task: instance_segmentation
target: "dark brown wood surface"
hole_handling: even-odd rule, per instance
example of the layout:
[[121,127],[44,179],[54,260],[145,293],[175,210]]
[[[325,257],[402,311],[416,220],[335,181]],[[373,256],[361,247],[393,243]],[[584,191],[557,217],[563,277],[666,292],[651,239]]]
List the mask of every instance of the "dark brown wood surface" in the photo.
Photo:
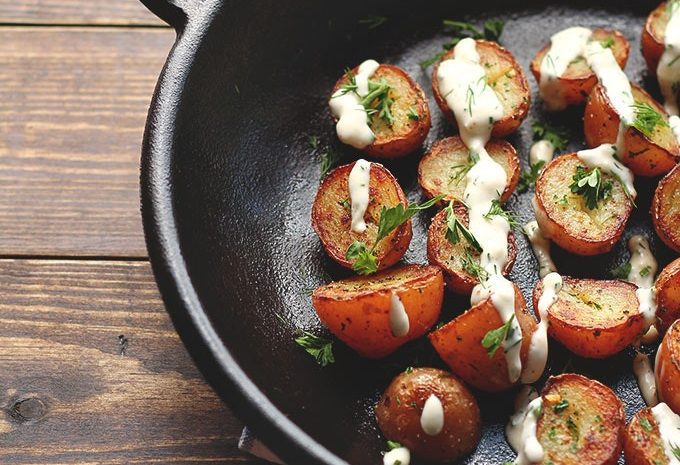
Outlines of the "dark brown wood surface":
[[78,0],[0,0],[0,348],[0,464],[67,464],[193,463],[264,464],[237,450],[237,442],[242,426],[203,380],[180,341],[164,309],[146,257],[139,212],[139,157],[144,121],[156,79],[175,35],[135,0],[96,1]]

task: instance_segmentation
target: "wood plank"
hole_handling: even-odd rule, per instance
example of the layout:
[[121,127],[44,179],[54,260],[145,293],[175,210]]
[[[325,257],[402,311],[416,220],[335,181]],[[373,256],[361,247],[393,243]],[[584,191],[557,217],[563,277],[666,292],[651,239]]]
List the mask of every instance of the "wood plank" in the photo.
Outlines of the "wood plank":
[[99,464],[216,462],[256,465],[265,463],[251,458],[235,448],[242,426],[223,405],[198,373],[175,332],[163,308],[147,262],[30,260],[0,260],[0,415],[0,464],[95,463]]
[[14,24],[65,24],[88,25],[143,25],[160,26],[165,24],[153,14],[138,0],[93,1],[72,0],[0,0],[0,22]]
[[144,122],[157,77],[174,39],[174,33],[168,29],[0,27],[0,255],[33,255],[146,256],[139,212],[139,158]]

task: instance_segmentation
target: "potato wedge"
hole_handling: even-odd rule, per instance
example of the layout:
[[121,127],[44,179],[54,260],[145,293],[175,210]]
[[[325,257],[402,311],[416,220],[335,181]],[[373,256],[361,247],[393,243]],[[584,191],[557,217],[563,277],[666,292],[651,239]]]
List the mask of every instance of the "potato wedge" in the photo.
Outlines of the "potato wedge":
[[599,203],[597,209],[588,209],[582,196],[571,192],[570,186],[578,166],[585,166],[574,152],[555,158],[546,165],[537,179],[535,193],[535,211],[537,220],[544,235],[566,250],[579,255],[594,255],[608,252],[620,238],[631,212],[633,204],[627,196],[623,186],[614,176],[603,174],[603,182],[612,182],[611,196]]
[[[428,153],[421,159],[418,169],[418,179],[420,187],[429,198],[444,194],[446,203],[451,200],[462,201],[467,182],[465,175],[471,166],[469,151],[460,137],[456,136],[443,139],[435,142]],[[520,164],[516,151],[512,145],[503,140],[494,139],[488,142],[485,148],[493,160],[503,167],[507,175],[507,185],[501,197],[501,201],[505,202],[513,192],[519,180],[520,172]]]
[[[362,241],[370,248],[376,240],[381,207],[391,208],[400,203],[406,207],[408,205],[405,195],[398,182],[386,168],[377,163],[372,163],[370,173],[370,201],[365,216],[367,228],[363,234],[351,231],[351,209],[349,201],[348,178],[354,164],[352,163],[335,169],[323,180],[316,195],[312,209],[312,225],[328,255],[343,267],[352,269],[352,264],[346,257],[347,248],[356,240]],[[412,235],[411,221],[408,220],[383,239],[377,246],[375,252],[379,269],[387,268],[400,260],[408,248]]]
[[675,413],[680,415],[680,320],[676,320],[670,327],[666,333],[658,349],[655,366],[655,374],[657,382],[657,388],[660,400],[666,403]]
[[[498,43],[484,40],[476,40],[476,48],[479,55],[481,64],[486,70],[487,83],[494,89],[504,109],[504,117],[493,124],[492,137],[501,138],[515,131],[527,116],[530,103],[530,93],[528,83],[523,70],[509,51],[502,47]],[[451,125],[457,126],[453,112],[448,106],[440,90],[437,73],[441,61],[452,58],[454,54],[454,49],[450,49],[433,67],[432,82],[433,93],[437,104]]]
[[[549,335],[561,343],[572,352],[585,358],[605,358],[619,352],[635,341],[644,329],[643,315],[639,311],[639,303],[636,294],[637,287],[631,283],[620,280],[600,280],[563,277],[563,286],[557,296],[557,300],[548,309],[549,324],[548,331]],[[533,296],[534,308],[538,308],[538,302],[542,294],[542,281],[538,281],[534,289]]]
[[[453,462],[471,453],[479,443],[481,424],[480,412],[475,398],[462,382],[446,371],[432,368],[412,368],[398,375],[387,388],[376,405],[376,418],[379,426],[385,437],[406,447],[417,457],[432,462]],[[420,424],[420,420],[425,402],[431,395],[435,395],[441,402],[444,413],[444,423],[442,431],[435,435],[426,434]]]
[[646,407],[636,413],[627,427],[624,433],[623,447],[626,465],[668,465],[669,462],[666,456],[662,442],[660,437],[659,426],[654,417],[650,407]]
[[[471,308],[445,325],[429,334],[429,340],[442,359],[451,369],[453,373],[469,384],[485,391],[494,392],[510,389],[513,385],[509,380],[507,364],[503,350],[498,350],[493,357],[489,357],[486,349],[481,344],[483,338],[491,330],[499,328],[503,323],[492,301],[488,299]],[[520,354],[523,366],[527,359],[531,336],[535,332],[537,325],[535,319],[527,310],[526,303],[519,288],[515,287],[515,314],[522,330],[523,337]]]
[[[428,230],[427,252],[429,263],[441,267],[444,271],[444,275],[448,289],[459,294],[470,294],[474,286],[480,281],[467,270],[465,264],[468,259],[472,260],[474,264],[479,265],[479,252],[469,246],[463,238],[458,244],[453,244],[446,239],[447,223],[447,210],[442,210],[435,215]],[[502,272],[505,276],[509,274],[516,258],[516,248],[514,235],[511,231],[508,237],[508,261]],[[466,226],[468,225],[468,211],[462,204],[454,204],[454,212],[461,222]]]
[[[370,79],[378,81],[384,78],[391,87],[389,97],[393,100],[391,110],[394,120],[391,126],[376,113],[369,117],[369,125],[376,138],[374,142],[362,150],[366,153],[377,158],[391,159],[402,157],[411,153],[418,149],[426,138],[431,126],[431,118],[427,99],[421,87],[401,68],[393,65],[381,64]],[[344,75],[336,83],[333,89],[332,95],[348,82],[348,75]],[[356,75],[358,66],[351,71]]]
[[[558,78],[561,93],[567,106],[576,105],[584,102],[593,88],[598,83],[598,79],[584,58],[580,57],[569,64],[562,76]],[[611,41],[611,49],[618,64],[623,69],[628,61],[630,45],[622,34],[617,31],[598,28],[593,30],[592,39],[605,43]],[[537,54],[530,64],[530,70],[539,84],[541,76],[540,70],[542,61],[550,48],[550,41]]]
[[[631,84],[633,96],[636,103],[646,103],[659,113],[667,125],[657,124],[649,138],[637,129],[632,127],[627,128],[624,135],[624,149],[618,158],[637,175],[644,176],[658,176],[669,172],[677,163],[680,159],[680,148],[672,130],[668,125],[668,115],[662,105],[657,102],[645,91],[635,84]],[[598,84],[591,93],[586,104],[584,118],[584,130],[586,142],[589,147],[595,147],[605,143],[616,143],[621,119],[609,102],[602,85]]]
[[[312,303],[320,319],[333,334],[364,357],[373,358],[384,357],[409,341],[424,335],[436,322],[440,314],[443,300],[444,284],[442,273],[438,267],[422,265],[406,265],[368,276],[354,277],[334,282],[317,288],[312,295]],[[391,301],[393,293],[399,298],[408,317],[408,332],[401,336],[394,336],[390,321]]]
[[542,412],[537,425],[537,436],[544,449],[544,464],[567,465],[616,465],[621,453],[625,422],[624,412],[622,402],[611,389],[599,382],[577,374],[563,374],[549,378],[542,392],[543,404]]
[[656,328],[662,335],[676,320],[680,319],[680,257],[666,266],[658,276],[654,285],[657,295],[657,310],[656,314],[657,318]]
[[651,75],[655,77],[659,61],[665,49],[665,31],[669,20],[669,16],[667,8],[667,2],[662,2],[649,14],[642,32],[641,39],[641,49]]
[[676,166],[659,182],[654,194],[651,209],[651,214],[655,230],[662,241],[669,247],[677,252],[680,252],[680,167]]

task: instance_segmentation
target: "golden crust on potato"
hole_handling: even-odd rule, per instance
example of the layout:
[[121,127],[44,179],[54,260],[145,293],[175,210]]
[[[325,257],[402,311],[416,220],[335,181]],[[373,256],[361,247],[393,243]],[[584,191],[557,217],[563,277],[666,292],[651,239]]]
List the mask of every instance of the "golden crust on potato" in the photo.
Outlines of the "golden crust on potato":
[[641,41],[641,49],[651,75],[655,76],[659,62],[665,48],[665,31],[669,20],[669,16],[667,8],[667,2],[661,2],[649,15],[646,21],[642,32]]
[[598,203],[598,208],[592,210],[588,209],[582,196],[571,192],[570,187],[578,166],[586,166],[574,152],[555,158],[546,165],[537,179],[535,192],[536,208],[536,217],[543,233],[564,249],[579,255],[594,255],[609,252],[621,236],[632,209],[632,203],[626,194],[623,185],[613,176],[602,173],[603,182],[611,181],[613,186],[609,198]]
[[[468,310],[445,325],[429,334],[430,341],[442,359],[451,369],[453,373],[469,384],[485,391],[494,392],[510,389],[513,385],[509,380],[507,363],[503,350],[497,350],[493,357],[489,357],[486,349],[481,344],[483,338],[489,331],[501,327],[503,323],[495,307],[489,298]],[[531,338],[537,327],[534,317],[528,312],[524,298],[515,284],[515,314],[522,330],[523,338],[521,344],[520,356],[523,366],[527,359]]]
[[[598,83],[598,79],[584,58],[580,57],[572,62],[558,79],[566,105],[576,105],[584,102],[592,89]],[[628,42],[620,32],[598,28],[593,30],[592,39],[601,41],[614,40],[611,49],[617,62],[621,68],[625,68],[628,59],[630,46]],[[537,54],[530,64],[530,70],[539,84],[541,75],[540,70],[543,59],[550,48],[550,41]]]
[[[415,368],[402,373],[395,378],[382,395],[376,407],[376,418],[379,426],[385,437],[406,447],[416,456],[424,460],[435,462],[453,462],[471,453],[477,445],[480,439],[481,420],[479,408],[474,397],[465,385],[448,372],[432,368]],[[441,432],[434,436],[425,434],[420,424],[420,418],[424,404],[431,394],[440,398],[444,412],[444,426]]]
[[[632,93],[636,103],[646,103],[659,113],[667,125],[657,124],[649,137],[633,127],[628,127],[625,131],[623,144],[624,148],[623,153],[619,154],[620,160],[637,175],[646,176],[655,176],[662,175],[670,171],[676,164],[680,158],[680,147],[668,123],[668,115],[662,105],[657,102],[645,91],[638,86],[631,83]],[[616,142],[621,119],[609,102],[602,85],[598,84],[591,93],[586,104],[584,118],[584,130],[586,142],[589,147],[596,147],[602,144]]]
[[[639,311],[639,304],[636,294],[637,288],[634,284],[619,280],[600,280],[563,277],[563,287],[557,295],[557,299],[548,309],[549,322],[548,333],[572,352],[583,357],[592,358],[604,358],[616,354],[635,341],[644,329],[643,315]],[[534,289],[533,296],[534,308],[538,308],[538,302],[543,292],[542,281],[538,281]]]
[[669,247],[680,253],[680,167],[676,166],[659,182],[654,194],[651,209],[651,214],[655,230],[662,241]]
[[655,367],[655,372],[657,383],[657,390],[660,400],[666,403],[675,413],[680,415],[680,320],[676,320],[667,331],[658,349]]
[[599,382],[577,374],[563,374],[549,378],[542,392],[543,402],[542,412],[537,425],[537,436],[545,451],[544,464],[552,463],[556,465],[613,465],[617,463],[622,449],[623,434],[625,419],[622,402],[611,389]]
[[657,295],[657,311],[656,313],[657,319],[656,327],[662,335],[676,320],[680,318],[680,257],[666,266],[658,276],[654,285]]
[[[510,52],[495,42],[483,40],[476,40],[476,48],[480,58],[480,63],[486,71],[487,82],[494,90],[504,110],[503,118],[493,123],[492,137],[500,138],[510,134],[516,130],[527,116],[530,104],[530,92],[526,77],[521,67]],[[439,88],[437,74],[440,63],[444,60],[454,58],[454,49],[447,51],[443,56],[433,67],[432,82],[433,93],[437,104],[451,125],[457,126],[453,112],[448,106]]]
[[646,407],[636,413],[627,427],[624,433],[623,447],[624,451],[625,461],[626,465],[666,465],[669,463],[664,450],[663,444],[660,437],[659,427],[650,408]]
[[[312,303],[320,319],[331,332],[361,355],[370,358],[379,358],[387,355],[405,343],[422,336],[434,325],[439,317],[442,305],[444,292],[444,283],[442,273],[438,267],[422,265],[405,265],[368,276],[358,276],[334,282],[319,287],[312,293]],[[409,318],[409,332],[400,338],[393,335],[390,324],[391,296],[393,292],[399,297]]]
[[[465,145],[460,137],[455,136],[436,141],[428,152],[421,160],[418,167],[418,180],[421,188],[427,196],[431,198],[441,194],[445,195],[444,201],[462,201],[467,182],[465,175],[466,166],[469,166],[469,150]],[[516,187],[520,176],[520,163],[516,151],[512,145],[504,140],[495,139],[488,142],[485,148],[492,159],[503,167],[506,173],[508,181],[505,189],[500,200],[505,203]]]
[[[476,265],[479,265],[480,253],[471,247],[463,237],[457,244],[453,244],[446,238],[447,224],[447,210],[441,210],[433,219],[428,229],[427,252],[429,263],[437,265],[443,269],[448,289],[453,292],[460,294],[470,294],[474,286],[479,282],[476,276],[471,275],[462,265],[469,255]],[[508,261],[503,270],[505,277],[509,274],[516,258],[516,248],[514,235],[511,231],[508,237]],[[462,204],[454,204],[454,212],[463,225],[468,226],[468,211]]]
[[[312,209],[312,225],[329,256],[343,267],[352,269],[352,264],[346,257],[347,248],[355,241],[363,241],[370,249],[377,238],[378,224],[382,207],[391,208],[401,203],[405,208],[408,204],[405,195],[398,182],[386,168],[376,162],[371,164],[369,188],[370,201],[365,216],[367,228],[363,234],[351,231],[351,210],[349,198],[348,178],[354,163],[335,168],[323,181],[316,195]],[[374,253],[377,259],[378,269],[384,269],[396,263],[406,252],[412,236],[411,219],[393,231],[378,244]]]
[[[392,127],[376,114],[371,116],[369,125],[377,138],[374,142],[361,150],[374,157],[388,159],[397,158],[410,154],[419,148],[427,136],[431,126],[431,118],[427,99],[422,89],[403,69],[393,65],[381,64],[370,79],[375,80],[385,79],[391,87],[389,96],[393,101],[391,110],[394,120]],[[333,95],[348,80],[346,74],[338,80],[333,89]],[[358,66],[352,70],[354,74],[358,73]]]

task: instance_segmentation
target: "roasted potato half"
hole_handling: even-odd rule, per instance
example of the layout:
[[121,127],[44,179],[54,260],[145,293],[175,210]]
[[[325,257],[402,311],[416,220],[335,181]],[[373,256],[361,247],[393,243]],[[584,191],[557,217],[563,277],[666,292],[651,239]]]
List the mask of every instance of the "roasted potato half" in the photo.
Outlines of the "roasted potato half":
[[660,400],[666,403],[675,413],[680,415],[680,320],[676,320],[670,327],[666,333],[658,349],[658,352],[656,357],[655,372],[657,383],[657,388]]
[[574,152],[555,158],[546,165],[537,179],[535,193],[535,211],[537,220],[543,233],[557,244],[566,250],[579,255],[596,255],[610,251],[621,235],[632,210],[633,204],[626,194],[624,187],[615,177],[602,173],[602,183],[612,182],[612,188],[609,197],[599,202],[597,208],[589,210],[583,196],[571,192],[570,186],[578,166],[585,166]]
[[662,335],[676,320],[680,319],[680,257],[666,266],[658,276],[654,285],[657,295],[657,311],[656,313],[657,319],[656,327]]
[[[312,303],[320,319],[333,334],[364,357],[379,358],[387,355],[402,345],[425,334],[436,322],[440,315],[444,292],[444,282],[441,270],[436,266],[414,265],[405,265],[372,275],[354,277],[330,283],[317,288],[312,295]],[[395,309],[392,301],[394,294],[398,298],[406,315],[402,314],[399,306]],[[401,335],[395,328],[407,331]],[[406,329],[402,323],[407,316]]]
[[542,464],[569,465],[615,465],[621,454],[625,423],[625,418],[622,402],[611,389],[599,382],[577,374],[563,374],[549,378],[542,392],[543,404],[542,413],[537,424],[537,436],[545,454]]
[[651,209],[651,213],[653,224],[658,235],[665,244],[677,252],[680,252],[680,167],[676,166],[659,182],[654,194]]
[[[502,326],[503,322],[490,299],[486,299],[427,336],[435,349],[443,360],[457,376],[467,383],[484,391],[495,392],[509,389],[514,385],[509,380],[507,362],[502,348],[496,352],[493,357],[489,357],[487,349],[482,346],[482,340],[487,333]],[[523,339],[520,352],[523,367],[527,359],[531,337],[537,326],[535,319],[527,310],[526,303],[519,289],[515,285],[515,314],[522,330]]]
[[[483,40],[476,40],[476,50],[480,57],[480,63],[486,71],[487,82],[494,90],[504,110],[504,117],[493,123],[492,137],[501,138],[515,131],[527,116],[530,103],[530,92],[526,77],[521,67],[510,52],[495,42]],[[436,102],[448,121],[456,128],[457,124],[453,112],[448,106],[440,90],[437,74],[441,61],[453,58],[455,49],[451,49],[433,66],[432,83],[433,91]]]
[[[639,303],[636,294],[637,287],[633,284],[620,280],[600,280],[563,277],[563,287],[557,295],[557,299],[548,309],[549,324],[548,331],[551,336],[577,355],[589,358],[605,358],[619,352],[635,341],[644,329],[643,315],[639,311]],[[533,296],[534,308],[538,308],[538,302],[543,292],[542,281],[538,281],[534,289]]]
[[[447,371],[431,368],[412,368],[398,375],[381,396],[376,407],[376,418],[379,426],[385,437],[406,447],[417,457],[430,462],[454,462],[472,452],[476,447],[480,439],[481,418],[479,408],[474,397],[464,384]],[[421,417],[425,403],[431,395],[435,395],[443,408],[443,427],[437,435],[426,434],[421,425]]]
[[[646,176],[658,176],[669,172],[676,164],[680,158],[680,147],[668,123],[668,115],[662,105],[657,102],[645,91],[638,86],[631,83],[632,92],[635,102],[639,104],[647,104],[660,115],[662,123],[655,125],[649,137],[633,127],[628,127],[625,131],[623,144],[624,148],[623,153],[619,154],[620,160],[637,175]],[[586,104],[584,118],[584,130],[586,142],[590,148],[603,144],[616,142],[620,123],[620,117],[611,105],[602,85],[598,84],[592,91]]]
[[[594,86],[598,83],[598,79],[586,61],[584,57],[579,57],[570,64],[562,75],[558,79],[564,103],[568,106],[580,104],[585,101]],[[592,31],[592,40],[597,40],[604,43],[610,42],[613,54],[619,66],[623,69],[628,61],[630,45],[622,34],[616,31],[597,28]],[[539,51],[530,64],[530,70],[539,84],[541,76],[541,64],[551,45],[550,42]]]
[[650,408],[646,407],[635,414],[625,431],[623,445],[626,465],[668,465],[669,462],[665,453],[663,443],[660,436],[659,427]]
[[[391,88],[389,92],[389,97],[393,102],[390,109],[393,117],[393,122],[390,126],[377,112],[369,116],[369,125],[376,138],[374,142],[363,149],[365,153],[378,158],[390,159],[402,157],[411,153],[418,149],[426,138],[431,126],[431,119],[427,99],[421,87],[401,68],[393,65],[381,64],[369,80],[379,81],[384,78]],[[336,82],[331,96],[349,81],[346,73]],[[356,75],[358,67],[351,71]]]
[[[348,177],[355,163],[351,163],[335,169],[322,181],[312,206],[312,225],[320,239],[324,248],[331,258],[344,267],[352,269],[352,264],[346,257],[347,248],[355,241],[363,241],[369,249],[376,240],[381,209],[393,207],[400,203],[406,207],[408,203],[403,191],[397,181],[387,169],[378,163],[371,163],[369,189],[370,201],[364,218],[368,227],[364,233],[357,233],[351,230],[351,210],[348,183]],[[406,252],[412,236],[411,220],[409,220],[393,231],[378,244],[374,253],[377,259],[378,269],[384,269],[396,263]]]
[[[441,267],[444,271],[444,275],[448,289],[459,294],[470,294],[474,286],[479,282],[476,276],[470,273],[469,260],[475,265],[479,265],[480,259],[480,253],[468,245],[465,239],[461,238],[460,242],[453,244],[446,238],[447,224],[447,213],[446,209],[437,213],[433,219],[428,229],[427,252],[429,263]],[[508,261],[503,270],[505,277],[509,274],[516,258],[516,248],[514,235],[511,231],[508,237]],[[462,204],[454,204],[454,212],[463,225],[468,226],[468,211]]]
[[[443,139],[435,142],[428,153],[421,159],[418,169],[418,180],[421,188],[429,198],[444,194],[447,202],[451,200],[462,201],[467,184],[466,175],[473,163],[470,158],[469,151],[460,137],[456,136]],[[500,201],[505,202],[510,196],[516,187],[520,177],[520,163],[516,151],[513,146],[504,140],[495,139],[488,142],[485,148],[493,160],[503,167],[507,176],[507,184]]]
[[641,41],[641,49],[651,75],[656,75],[658,65],[665,48],[665,31],[670,18],[667,6],[667,2],[662,2],[648,16],[642,32]]

